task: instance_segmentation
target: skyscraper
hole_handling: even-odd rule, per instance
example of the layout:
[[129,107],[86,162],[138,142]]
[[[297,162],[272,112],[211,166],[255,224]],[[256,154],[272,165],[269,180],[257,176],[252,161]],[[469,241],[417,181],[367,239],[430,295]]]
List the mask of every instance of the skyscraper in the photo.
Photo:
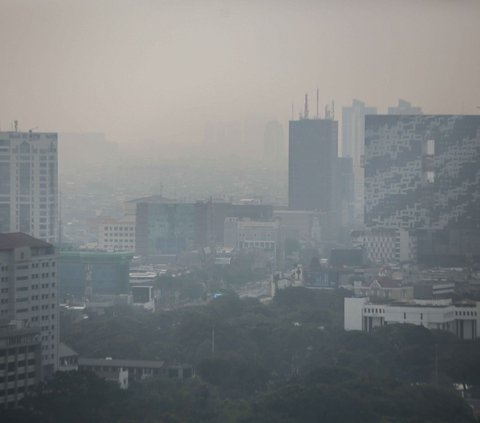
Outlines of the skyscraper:
[[25,326],[35,327],[40,330],[42,368],[44,376],[47,376],[56,370],[58,358],[59,326],[57,290],[56,259],[54,248],[51,244],[22,233],[16,233],[0,234],[0,320],[18,320],[24,322]]
[[31,132],[0,132],[0,232],[23,232],[48,242],[53,242],[57,241],[58,225],[58,180],[57,157],[57,133],[37,133]]
[[376,115],[377,109],[373,107],[366,107],[364,103],[358,100],[353,100],[352,106],[342,108],[342,157],[352,157],[353,174],[354,178],[354,222],[358,225],[362,225],[364,218],[364,171],[363,167],[364,149],[365,115]]
[[289,205],[290,209],[309,210],[315,210],[331,214],[334,206],[334,181],[338,142],[338,122],[330,119],[303,119],[289,122]]
[[378,115],[366,117],[365,147],[365,224],[370,227],[398,228],[407,230],[418,235],[417,251],[419,259],[423,257],[432,263],[437,259],[445,265],[447,261],[459,263],[467,257],[480,256],[480,116],[442,115]]

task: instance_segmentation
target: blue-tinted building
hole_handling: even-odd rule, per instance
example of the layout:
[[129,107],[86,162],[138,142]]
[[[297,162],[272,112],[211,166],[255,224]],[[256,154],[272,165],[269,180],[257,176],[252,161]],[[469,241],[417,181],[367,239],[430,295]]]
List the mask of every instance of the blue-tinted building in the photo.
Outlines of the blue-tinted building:
[[58,253],[58,268],[59,294],[61,300],[71,296],[79,298],[90,295],[110,295],[127,294],[129,289],[129,274],[130,264],[133,257],[132,253],[117,252],[119,253],[110,253],[98,251],[68,250],[60,250]]

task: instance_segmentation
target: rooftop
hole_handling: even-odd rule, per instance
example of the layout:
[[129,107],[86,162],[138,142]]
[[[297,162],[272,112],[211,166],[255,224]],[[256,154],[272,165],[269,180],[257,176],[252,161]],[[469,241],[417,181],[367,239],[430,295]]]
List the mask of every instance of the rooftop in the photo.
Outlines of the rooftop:
[[79,358],[79,366],[99,366],[122,367],[149,368],[163,368],[165,363],[163,361],[141,360],[115,359],[107,358]]
[[52,244],[46,242],[39,239],[33,237],[27,234],[19,232],[12,233],[0,233],[0,250],[9,250],[21,247],[53,247]]

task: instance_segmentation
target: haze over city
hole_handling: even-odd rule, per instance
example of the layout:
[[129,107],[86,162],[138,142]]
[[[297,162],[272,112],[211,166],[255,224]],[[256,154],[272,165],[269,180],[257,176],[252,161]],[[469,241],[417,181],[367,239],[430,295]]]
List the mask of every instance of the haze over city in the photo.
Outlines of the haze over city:
[[480,0],[0,0],[0,422],[14,423],[425,423],[480,423]]
[[320,110],[334,99],[338,109],[351,103],[352,98],[359,98],[383,111],[402,97],[422,107],[425,113],[476,113],[480,104],[480,37],[480,4],[477,0],[385,1],[368,0],[358,1],[181,1],[54,1],[2,0],[0,4],[0,49],[2,56],[0,75],[0,128],[7,131],[17,119],[22,130],[33,128],[63,132],[102,132],[112,141],[139,146],[145,142],[169,146],[202,144],[207,123],[279,120],[286,128],[293,102],[295,119],[303,107],[303,92],[311,93],[311,111],[316,87],[320,92]]

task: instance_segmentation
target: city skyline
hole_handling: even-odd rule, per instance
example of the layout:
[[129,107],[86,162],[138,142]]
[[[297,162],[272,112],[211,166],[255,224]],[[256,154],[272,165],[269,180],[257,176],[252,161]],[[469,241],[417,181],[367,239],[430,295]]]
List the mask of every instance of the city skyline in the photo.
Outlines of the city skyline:
[[297,3],[264,1],[257,3],[206,1],[200,6],[192,2],[177,4],[151,2],[105,1],[100,6],[95,2],[41,2],[4,0],[0,6],[0,44],[6,65],[0,71],[0,129],[9,130],[13,120],[19,120],[21,131],[37,127],[42,131],[71,132],[105,132],[109,139],[128,145],[136,145],[149,140],[160,145],[201,145],[205,126],[209,122],[229,122],[253,117],[285,123],[290,119],[293,102],[295,119],[303,106],[303,93],[308,90],[312,99],[318,86],[321,106],[335,99],[338,111],[356,97],[382,112],[404,97],[430,114],[478,114],[480,94],[480,58],[472,52],[480,50],[480,32],[476,20],[480,12],[480,3],[473,1],[454,3],[445,1],[403,2],[311,2],[305,0]]

